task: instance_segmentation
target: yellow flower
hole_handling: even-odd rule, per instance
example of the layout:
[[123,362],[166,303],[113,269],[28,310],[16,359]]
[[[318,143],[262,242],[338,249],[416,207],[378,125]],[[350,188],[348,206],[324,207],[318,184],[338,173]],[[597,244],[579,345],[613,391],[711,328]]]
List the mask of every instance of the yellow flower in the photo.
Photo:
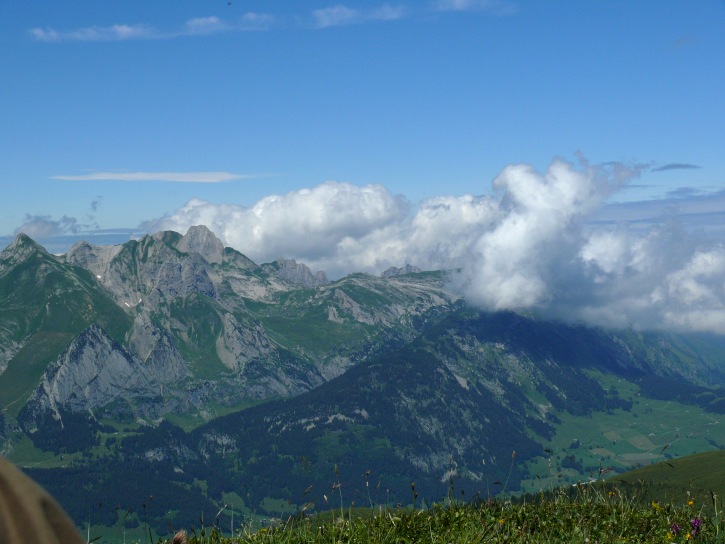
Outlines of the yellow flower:
[[689,533],[687,533],[685,537],[686,540],[690,540],[691,538],[691,534]]
[[660,506],[657,502],[653,501],[652,501],[651,505],[654,510],[660,511],[661,507]]
[[690,506],[694,505],[694,501],[692,500],[688,500],[688,503],[686,503]]
[[500,519],[499,519],[498,523],[501,525],[505,524],[504,523],[504,519],[502,518]]

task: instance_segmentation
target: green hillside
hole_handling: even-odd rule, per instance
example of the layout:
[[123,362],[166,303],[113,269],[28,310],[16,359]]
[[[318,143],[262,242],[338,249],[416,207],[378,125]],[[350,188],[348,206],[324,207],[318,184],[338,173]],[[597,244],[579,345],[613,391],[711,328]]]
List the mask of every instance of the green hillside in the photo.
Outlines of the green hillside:
[[696,454],[677,459],[670,459],[636,469],[609,479],[608,482],[628,492],[642,493],[646,498],[664,503],[677,503],[692,500],[698,505],[710,506],[714,496],[725,497],[725,450],[715,450]]
[[4,372],[0,373],[0,403],[6,414],[15,417],[39,381],[46,368],[70,342],[86,328],[95,323],[104,328],[115,340],[122,342],[131,322],[129,316],[100,289],[88,271],[62,264],[29,238],[21,235],[14,245],[15,251],[23,257],[13,263],[11,251],[2,253],[9,256],[8,260],[0,260],[0,307],[0,339],[6,344],[15,343],[23,345],[10,360]]

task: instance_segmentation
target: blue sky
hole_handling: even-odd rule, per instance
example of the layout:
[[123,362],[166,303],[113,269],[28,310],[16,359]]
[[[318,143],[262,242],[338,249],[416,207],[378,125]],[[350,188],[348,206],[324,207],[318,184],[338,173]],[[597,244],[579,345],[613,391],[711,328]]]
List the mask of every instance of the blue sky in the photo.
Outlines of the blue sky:
[[[437,267],[482,243],[484,206],[501,213],[502,193],[517,193],[509,181],[498,181],[509,166],[524,163],[550,187],[546,173],[559,157],[568,162],[573,184],[583,170],[597,179],[608,175],[608,187],[577,221],[620,228],[624,220],[635,233],[686,207],[683,223],[721,237],[725,210],[725,69],[725,2],[715,0],[614,2],[473,0],[367,1],[128,1],[119,2],[32,0],[0,3],[0,230],[1,246],[22,229],[59,252],[79,238],[122,241],[132,232],[179,228],[203,220],[227,243],[263,262],[284,253],[342,274],[356,267],[375,272],[398,257]],[[423,222],[443,206],[451,214],[422,240]],[[395,240],[386,255],[352,259],[378,248],[380,236]],[[453,234],[474,244],[461,249],[445,249]],[[387,230],[393,224],[407,233],[396,238]],[[120,236],[98,237],[113,230]]]

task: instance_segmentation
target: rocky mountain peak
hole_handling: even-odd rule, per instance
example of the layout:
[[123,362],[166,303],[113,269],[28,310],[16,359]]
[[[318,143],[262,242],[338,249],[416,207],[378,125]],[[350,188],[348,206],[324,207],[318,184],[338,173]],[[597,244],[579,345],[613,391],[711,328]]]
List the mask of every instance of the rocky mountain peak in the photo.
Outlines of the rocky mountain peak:
[[207,262],[220,264],[223,260],[224,250],[224,246],[220,240],[204,225],[197,225],[189,228],[186,234],[181,238],[176,246],[178,250],[186,253],[195,252],[202,256]]
[[13,242],[4,249],[0,255],[24,253],[35,252],[47,253],[45,249],[26,234],[21,232],[17,234]]
[[33,255],[38,254],[45,256],[50,257],[46,250],[24,233],[19,233],[13,242],[6,247],[0,254],[0,273],[7,267],[18,264],[25,261]]

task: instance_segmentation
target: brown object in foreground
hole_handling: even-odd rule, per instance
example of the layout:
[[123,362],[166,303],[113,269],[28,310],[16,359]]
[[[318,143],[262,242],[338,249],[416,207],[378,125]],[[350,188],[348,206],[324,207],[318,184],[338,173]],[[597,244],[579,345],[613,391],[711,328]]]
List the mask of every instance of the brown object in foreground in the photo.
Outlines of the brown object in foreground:
[[8,461],[0,457],[0,544],[82,544],[83,540],[74,524],[54,499],[42,488]]

